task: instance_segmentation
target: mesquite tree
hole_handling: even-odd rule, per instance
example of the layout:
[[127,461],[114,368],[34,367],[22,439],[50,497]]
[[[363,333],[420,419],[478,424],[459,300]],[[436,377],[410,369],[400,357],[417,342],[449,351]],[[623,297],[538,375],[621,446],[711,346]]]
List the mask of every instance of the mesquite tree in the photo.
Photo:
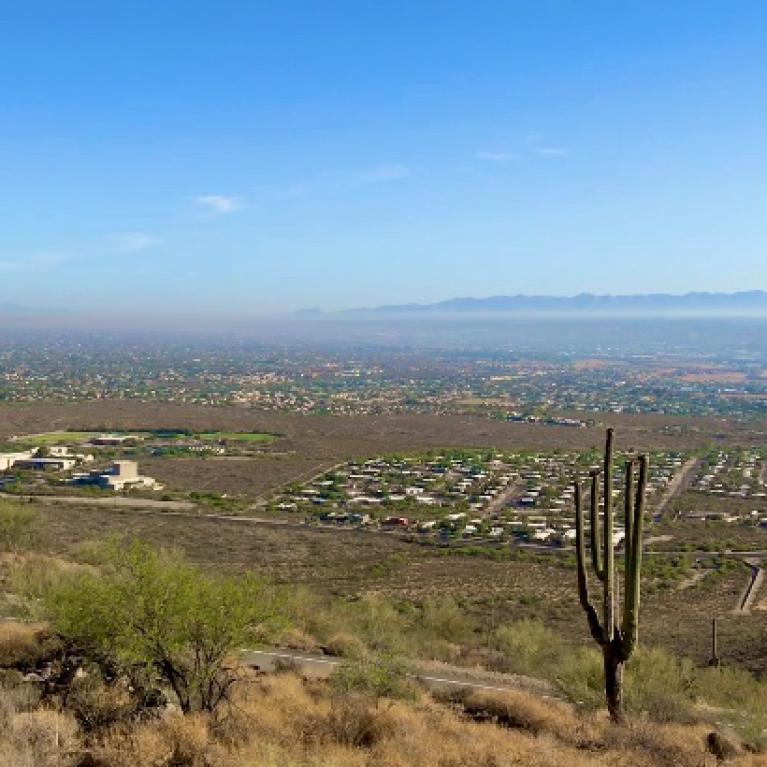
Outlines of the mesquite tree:
[[[589,599],[581,486],[577,478],[575,484],[577,576],[580,603],[586,614],[591,635],[601,648],[604,661],[605,691],[608,710],[612,721],[620,722],[623,716],[622,695],[623,664],[629,659],[637,643],[638,633],[644,504],[648,474],[649,461],[646,455],[640,456],[638,484],[634,491],[634,460],[628,460],[625,465],[624,514],[625,533],[624,544],[625,557],[624,598],[622,624],[619,615],[619,587],[615,572],[613,489],[613,429],[607,429],[603,469],[590,471],[590,547],[592,567],[595,575],[603,587],[602,618]],[[603,480],[603,533],[600,537],[599,504],[600,472]]]

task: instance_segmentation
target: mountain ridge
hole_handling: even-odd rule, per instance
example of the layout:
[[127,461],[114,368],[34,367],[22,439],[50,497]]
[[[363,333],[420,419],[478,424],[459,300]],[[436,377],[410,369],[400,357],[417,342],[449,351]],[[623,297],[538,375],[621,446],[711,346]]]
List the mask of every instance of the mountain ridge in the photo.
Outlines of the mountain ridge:
[[[755,290],[729,293],[721,292],[690,292],[682,294],[658,293],[620,295],[584,293],[568,296],[529,295],[525,294],[491,296],[482,298],[468,297],[456,297],[433,303],[390,304],[374,307],[363,307],[335,312],[322,312],[322,314],[408,314],[413,313],[540,312],[697,312],[758,311],[767,312],[767,291]],[[312,314],[321,313],[314,308]],[[295,314],[306,314],[302,311]]]

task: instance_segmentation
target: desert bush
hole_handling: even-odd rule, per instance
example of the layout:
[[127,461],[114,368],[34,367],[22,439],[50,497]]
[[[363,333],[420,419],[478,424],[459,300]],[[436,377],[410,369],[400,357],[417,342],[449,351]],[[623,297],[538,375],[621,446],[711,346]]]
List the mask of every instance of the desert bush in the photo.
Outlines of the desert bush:
[[414,696],[414,687],[409,678],[407,666],[400,659],[387,655],[377,655],[360,658],[343,664],[331,675],[331,685],[336,694],[349,695],[358,695],[371,699],[376,702],[383,698],[398,699],[408,699]]
[[715,709],[718,720],[728,723],[749,746],[759,751],[767,751],[767,685],[763,679],[758,679],[744,669],[721,667],[698,670],[694,682],[694,694],[696,699]]
[[367,651],[365,645],[360,638],[352,634],[339,633],[332,636],[323,646],[325,652],[331,655],[346,658],[360,658],[365,655]]
[[73,544],[69,549],[69,555],[74,562],[85,565],[98,566],[104,563],[105,553],[105,547],[103,541],[88,539]]
[[333,633],[339,632],[356,635],[368,648],[380,652],[402,654],[409,649],[408,637],[412,624],[407,615],[388,600],[378,595],[366,595],[358,599],[337,601],[332,604],[329,616],[332,625],[336,627]]
[[60,644],[45,627],[39,624],[30,624],[11,622],[0,623],[0,668],[10,668],[22,670],[26,670],[35,668],[45,661],[53,657],[60,649]]
[[74,679],[67,693],[65,701],[67,710],[73,714],[82,729],[88,733],[105,729],[114,725],[131,721],[136,717],[140,710],[139,702],[129,689],[126,680],[118,680],[112,684],[107,684],[97,673]]
[[322,720],[321,733],[324,739],[355,748],[370,748],[387,737],[391,737],[394,731],[394,724],[385,711],[371,704],[369,700],[361,696],[339,697],[332,701],[330,709]]
[[466,613],[453,599],[446,598],[437,600],[428,600],[423,604],[421,614],[417,619],[416,627],[418,632],[428,643],[435,640],[447,641],[453,643],[464,643],[470,640],[477,628],[477,622]]
[[690,661],[675,657],[660,649],[649,649],[640,647],[626,666],[626,683],[625,687],[626,711],[630,714],[644,714],[657,722],[684,722],[691,720],[694,691],[695,668]]
[[455,664],[461,662],[466,656],[466,647],[446,640],[436,639],[423,644],[419,656],[446,663]]
[[746,670],[727,666],[721,666],[697,670],[694,681],[694,695],[698,698],[713,706],[729,706],[767,712],[767,684]]
[[568,647],[559,636],[538,620],[525,619],[499,627],[496,631],[492,641],[493,646],[503,654],[502,670],[509,672],[540,677],[551,677],[568,651]]
[[187,563],[178,553],[159,551],[139,542],[123,545],[113,542],[105,548],[103,564],[98,574],[79,572],[50,587],[44,595],[45,608],[56,630],[67,640],[98,662],[106,662],[128,673],[136,667],[144,667],[151,677],[171,687],[183,711],[212,710],[225,698],[236,677],[223,667],[227,654],[253,637],[255,629],[279,613],[279,603],[270,587],[263,581],[252,576],[212,576]]
[[39,541],[41,534],[41,522],[39,514],[33,509],[28,506],[24,506],[19,503],[0,500],[0,551],[9,551],[16,552],[34,547]]
[[[657,722],[682,722],[691,720],[694,696],[695,669],[689,661],[679,659],[659,649],[648,649],[640,647],[626,666],[624,692],[626,712],[635,716],[645,715]],[[603,661],[599,650],[584,648],[564,656],[557,666],[556,681],[560,689],[570,700],[587,709],[602,708],[604,696]]]
[[593,710],[604,706],[604,693],[603,660],[601,654],[595,648],[580,648],[567,654],[559,660],[554,671],[554,680],[558,688],[570,701],[583,708]]
[[[39,613],[40,604],[44,596],[61,583],[62,579],[70,577],[76,573],[95,572],[91,569],[61,559],[36,553],[26,553],[22,556],[14,558],[10,565],[9,574],[9,587],[27,600],[27,611],[31,614]],[[38,617],[43,617],[41,613]]]

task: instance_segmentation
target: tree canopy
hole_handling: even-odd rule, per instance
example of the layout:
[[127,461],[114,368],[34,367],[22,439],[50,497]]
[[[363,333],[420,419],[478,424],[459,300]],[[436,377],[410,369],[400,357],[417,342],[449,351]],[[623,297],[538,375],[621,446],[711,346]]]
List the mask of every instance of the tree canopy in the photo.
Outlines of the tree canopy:
[[255,637],[256,631],[281,616],[279,595],[267,582],[253,575],[229,576],[208,574],[187,562],[178,552],[158,550],[136,540],[126,545],[114,541],[102,548],[95,570],[75,574],[49,591],[45,600],[48,616],[59,634],[97,662],[112,665],[127,673],[143,671],[158,683],[172,687],[182,711],[213,710],[226,696],[236,677],[226,667],[227,655]]

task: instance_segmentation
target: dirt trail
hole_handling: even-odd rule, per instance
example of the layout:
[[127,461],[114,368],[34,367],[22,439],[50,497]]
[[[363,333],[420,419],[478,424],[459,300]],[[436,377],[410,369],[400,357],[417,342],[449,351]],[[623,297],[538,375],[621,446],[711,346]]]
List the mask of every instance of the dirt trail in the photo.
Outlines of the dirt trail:
[[490,501],[483,511],[484,516],[489,516],[495,513],[502,511],[510,500],[520,494],[522,486],[519,482],[511,482],[507,487]]
[[166,511],[191,511],[198,507],[190,501],[167,501],[152,499],[118,496],[112,496],[103,498],[82,496],[17,495],[4,493],[0,493],[0,498],[6,498],[12,500],[32,501],[46,505],[55,505],[59,504],[83,506],[89,506],[112,507],[128,509],[148,509]]
[[700,464],[700,459],[696,458],[691,458],[683,465],[678,473],[673,478],[664,492],[655,508],[654,513],[659,518],[664,512],[666,507],[674,497],[680,494],[688,485],[694,472]]

